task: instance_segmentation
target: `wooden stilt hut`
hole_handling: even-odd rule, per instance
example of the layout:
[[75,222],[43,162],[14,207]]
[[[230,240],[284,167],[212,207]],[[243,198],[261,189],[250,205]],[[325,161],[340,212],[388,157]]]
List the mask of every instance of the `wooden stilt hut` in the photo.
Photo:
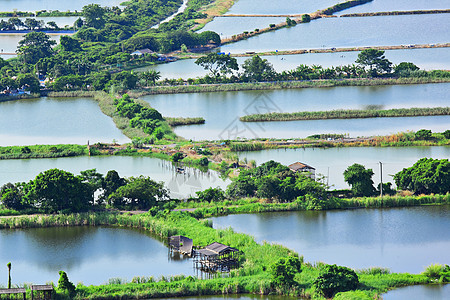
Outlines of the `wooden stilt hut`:
[[193,242],[193,240],[183,236],[179,235],[175,236],[173,236],[169,237],[169,249],[172,251],[176,251],[181,253],[184,255],[192,256]]
[[203,271],[212,272],[228,272],[233,268],[238,267],[239,263],[239,258],[240,254],[239,250],[222,244],[215,242],[199,250],[195,250],[194,261],[195,267]]

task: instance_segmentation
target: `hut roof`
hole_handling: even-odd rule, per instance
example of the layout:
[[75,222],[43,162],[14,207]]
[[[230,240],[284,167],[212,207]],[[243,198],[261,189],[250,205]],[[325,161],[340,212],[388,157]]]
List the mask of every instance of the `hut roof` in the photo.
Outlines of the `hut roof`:
[[288,166],[292,171],[296,171],[301,170],[311,169],[315,170],[316,169],[306,164],[300,162],[296,162]]
[[203,249],[198,250],[198,252],[204,255],[211,256],[216,255],[220,255],[229,252],[236,252],[240,251],[236,249],[222,244],[220,243],[215,242],[209,245],[208,245]]

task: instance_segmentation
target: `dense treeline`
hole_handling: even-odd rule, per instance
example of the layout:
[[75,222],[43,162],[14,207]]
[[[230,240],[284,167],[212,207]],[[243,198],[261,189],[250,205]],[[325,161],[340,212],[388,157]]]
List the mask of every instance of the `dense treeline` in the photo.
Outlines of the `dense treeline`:
[[0,189],[0,197],[1,205],[7,209],[47,213],[62,212],[79,212],[91,210],[97,208],[112,207],[124,209],[148,209],[160,205],[164,205],[169,198],[168,193],[161,182],[156,182],[145,176],[121,178],[115,170],[109,171],[105,176],[94,169],[83,171],[78,175],[59,169],[51,169],[38,174],[35,179],[28,182],[12,183],[6,183]]
[[[164,53],[186,47],[190,48],[200,46],[212,42],[220,44],[220,38],[216,33],[209,31],[198,34],[190,31],[186,24],[187,20],[203,17],[192,8],[205,3],[205,1],[190,1],[186,11],[158,28],[151,28],[155,24],[176,11],[181,4],[181,0],[172,1],[168,0],[150,0],[142,1],[134,0],[126,2],[125,8],[113,7],[102,7],[97,4],[86,5],[81,12],[83,17],[75,22],[73,27],[78,32],[73,36],[62,36],[59,45],[43,32],[33,31],[27,34],[19,44],[17,52],[19,56],[6,61],[0,58],[0,90],[10,91],[20,88],[31,91],[30,84],[22,84],[13,81],[12,77],[24,74],[35,79],[33,83],[38,82],[37,73],[41,79],[47,78],[60,81],[55,83],[55,90],[70,90],[79,89],[102,90],[108,82],[115,79],[115,73],[120,73],[124,67],[131,67],[167,59],[150,53],[138,56],[129,55],[137,49],[149,49],[156,52]],[[25,28],[31,30],[38,30],[43,28],[44,24],[33,19],[27,19],[24,23],[16,17],[0,23],[6,29],[16,29]],[[57,30],[56,24],[52,22],[46,25]]]

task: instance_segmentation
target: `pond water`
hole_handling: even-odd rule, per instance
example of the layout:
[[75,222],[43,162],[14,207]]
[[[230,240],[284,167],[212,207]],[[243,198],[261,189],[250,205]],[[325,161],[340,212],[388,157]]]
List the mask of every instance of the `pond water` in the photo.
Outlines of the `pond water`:
[[[354,51],[350,52],[320,53],[312,53],[292,55],[283,55],[261,56],[261,58],[266,59],[273,65],[274,69],[278,72],[295,69],[299,64],[314,65],[321,65],[324,67],[329,67],[343,65],[354,64],[360,52]],[[450,48],[431,48],[427,49],[385,50],[385,56],[394,64],[398,64],[405,61],[412,62],[422,69],[428,70],[437,69],[450,69]],[[195,64],[195,59],[188,59],[164,64],[158,64],[147,67],[135,69],[138,73],[152,69],[160,72],[162,78],[171,78],[175,79],[182,78],[184,79],[204,76],[210,72]],[[237,57],[238,64],[241,66],[248,57]]]
[[109,143],[115,140],[120,143],[129,142],[129,139],[120,132],[116,127],[112,119],[102,113],[96,101],[90,98],[55,98],[44,97],[36,99],[18,100],[14,101],[0,102],[0,146],[17,145],[48,144],[86,144],[89,139],[91,144],[98,142],[105,142]]
[[82,10],[83,6],[94,3],[103,6],[117,6],[124,1],[120,0],[82,0],[72,1],[64,0],[66,1],[56,0],[0,0],[0,11],[8,11],[10,12],[16,9],[19,11],[30,11],[47,10],[51,11],[54,10],[65,11],[69,11]]
[[[0,33],[0,46],[1,52],[10,53],[15,53],[18,47],[19,43],[19,41],[23,40],[23,38],[25,34],[10,34]],[[49,39],[56,40],[59,44],[59,41],[61,34],[51,34]],[[3,58],[6,59],[13,57],[13,56],[8,55],[4,55]]]
[[393,272],[421,273],[428,265],[435,263],[447,264],[450,260],[450,233],[448,229],[450,225],[450,206],[435,206],[383,209],[364,209],[337,211],[310,211],[231,215],[213,218],[213,228],[222,228],[231,227],[237,231],[253,235],[258,242],[265,241],[281,244],[296,251],[309,262],[321,261],[326,263],[342,265],[357,269],[373,267],[383,267],[388,268]]
[[[437,14],[433,15],[413,15],[345,18],[330,18],[315,20],[309,23],[301,24],[294,27],[277,30],[221,47],[221,52],[242,53],[249,51],[261,52],[266,51],[322,48],[368,46],[381,46],[435,43],[447,43],[450,39],[450,25],[447,14]],[[227,26],[234,27],[233,21],[231,18]],[[421,24],[421,30],[417,30],[417,24]]]
[[144,157],[114,156],[97,156],[91,157],[84,156],[80,157],[41,159],[26,159],[0,160],[0,186],[8,182],[26,182],[36,177],[39,173],[52,168],[62,169],[78,175],[81,171],[95,168],[100,173],[105,175],[110,170],[116,170],[121,177],[127,177],[145,175],[158,182],[162,181],[170,191],[170,195],[174,198],[185,198],[191,195],[195,195],[196,191],[204,190],[210,187],[220,187],[224,189],[230,181],[229,179],[225,180],[220,179],[218,173],[214,171],[202,172],[197,169],[187,168],[185,174],[181,174],[177,173],[172,163],[154,158]]
[[419,10],[450,9],[450,5],[448,1],[436,0],[394,0],[396,1],[388,0],[374,0],[368,3],[344,10],[340,12],[336,13],[336,15],[352,13],[378,12],[385,11],[400,11]]
[[444,285],[423,285],[403,287],[390,291],[387,293],[382,295],[383,300],[399,300],[422,299],[427,299],[442,300],[450,298],[450,284],[446,284]]
[[320,9],[324,9],[332,6],[340,2],[339,0],[304,0],[300,1],[290,0],[280,0],[276,1],[264,0],[238,0],[230,9],[226,14],[262,14],[266,15],[277,14],[292,14],[311,13],[316,11]]
[[213,31],[219,34],[222,39],[227,38],[231,38],[232,35],[236,35],[242,33],[246,31],[250,32],[256,29],[260,29],[269,27],[269,24],[278,24],[284,22],[287,18],[279,17],[216,17],[213,21],[206,24],[199,32],[208,31],[208,30]]
[[254,138],[261,137],[279,138],[306,137],[310,135],[324,133],[348,133],[351,137],[378,135],[385,135],[405,131],[426,128],[440,132],[444,131],[450,127],[450,116],[403,118],[386,118],[277,122],[258,122],[246,123],[239,121],[239,117],[253,113],[277,112],[312,111],[340,109],[363,109],[370,105],[381,108],[420,107],[447,106],[450,84],[405,85],[366,87],[347,87],[262,91],[252,91],[201,93],[166,95],[154,95],[142,97],[165,116],[176,117],[205,117],[206,123],[201,125],[181,126],[174,129],[177,134],[188,139],[201,140],[234,139],[238,137]]
[[59,278],[58,271],[63,270],[68,274],[69,280],[76,284],[80,282],[86,285],[97,285],[105,283],[111,278],[119,278],[129,281],[135,276],[153,276],[157,278],[162,275],[166,276],[180,274],[193,275],[194,271],[192,261],[178,257],[177,259],[169,259],[168,250],[164,243],[145,231],[121,228],[81,226],[77,227],[69,227],[21,229],[6,229],[0,230],[0,264],[4,266],[10,261],[12,265],[11,276],[13,285],[26,283],[43,284],[52,281],[56,284]]
[[378,186],[380,179],[380,167],[379,162],[382,162],[383,172],[383,183],[390,182],[395,186],[393,175],[399,172],[404,168],[410,167],[418,160],[424,157],[438,159],[445,159],[450,157],[450,146],[441,146],[437,147],[384,147],[380,148],[362,147],[351,147],[323,149],[319,148],[291,149],[275,149],[259,151],[238,153],[241,160],[245,158],[249,161],[254,160],[260,165],[265,162],[272,160],[288,165],[298,161],[308,164],[316,169],[316,175],[321,174],[329,178],[323,180],[325,184],[327,181],[332,189],[345,189],[350,187],[344,180],[343,172],[351,165],[355,163],[361,164],[373,170],[374,174],[372,178],[375,186]]

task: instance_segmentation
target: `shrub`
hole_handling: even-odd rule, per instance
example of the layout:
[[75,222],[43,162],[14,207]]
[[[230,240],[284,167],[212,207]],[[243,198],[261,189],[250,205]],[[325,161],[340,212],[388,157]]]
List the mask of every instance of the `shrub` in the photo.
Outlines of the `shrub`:
[[310,22],[311,18],[310,19],[310,15],[306,14],[303,14],[302,17],[301,21],[303,22],[301,23],[305,23]]
[[421,129],[415,133],[415,139],[418,140],[430,140],[432,137],[432,132],[431,130]]
[[295,282],[294,280],[295,274],[301,272],[301,263],[298,257],[292,256],[286,258],[281,258],[270,266],[270,273],[272,277],[272,284],[276,286],[288,286],[286,287],[292,286]]
[[431,279],[439,279],[441,275],[441,273],[444,269],[444,266],[440,264],[431,264],[431,265],[427,267],[423,273],[423,274]]
[[60,278],[58,281],[58,288],[57,286],[58,291],[69,296],[71,298],[73,297],[76,291],[75,285],[71,282],[70,282],[66,273],[67,272],[61,271],[59,271]]
[[356,289],[359,283],[358,277],[356,273],[352,270],[346,267],[339,266],[335,265],[326,265],[321,271],[318,277],[314,280],[313,285],[314,289],[320,294],[327,298],[331,298],[334,295],[339,292],[344,292]]
[[443,132],[443,134],[446,139],[450,139],[450,130],[447,130]]
[[275,28],[275,24],[269,24],[270,29],[271,28]]
[[184,158],[184,154],[182,152],[178,152],[174,154],[171,158],[173,162],[177,162]]

